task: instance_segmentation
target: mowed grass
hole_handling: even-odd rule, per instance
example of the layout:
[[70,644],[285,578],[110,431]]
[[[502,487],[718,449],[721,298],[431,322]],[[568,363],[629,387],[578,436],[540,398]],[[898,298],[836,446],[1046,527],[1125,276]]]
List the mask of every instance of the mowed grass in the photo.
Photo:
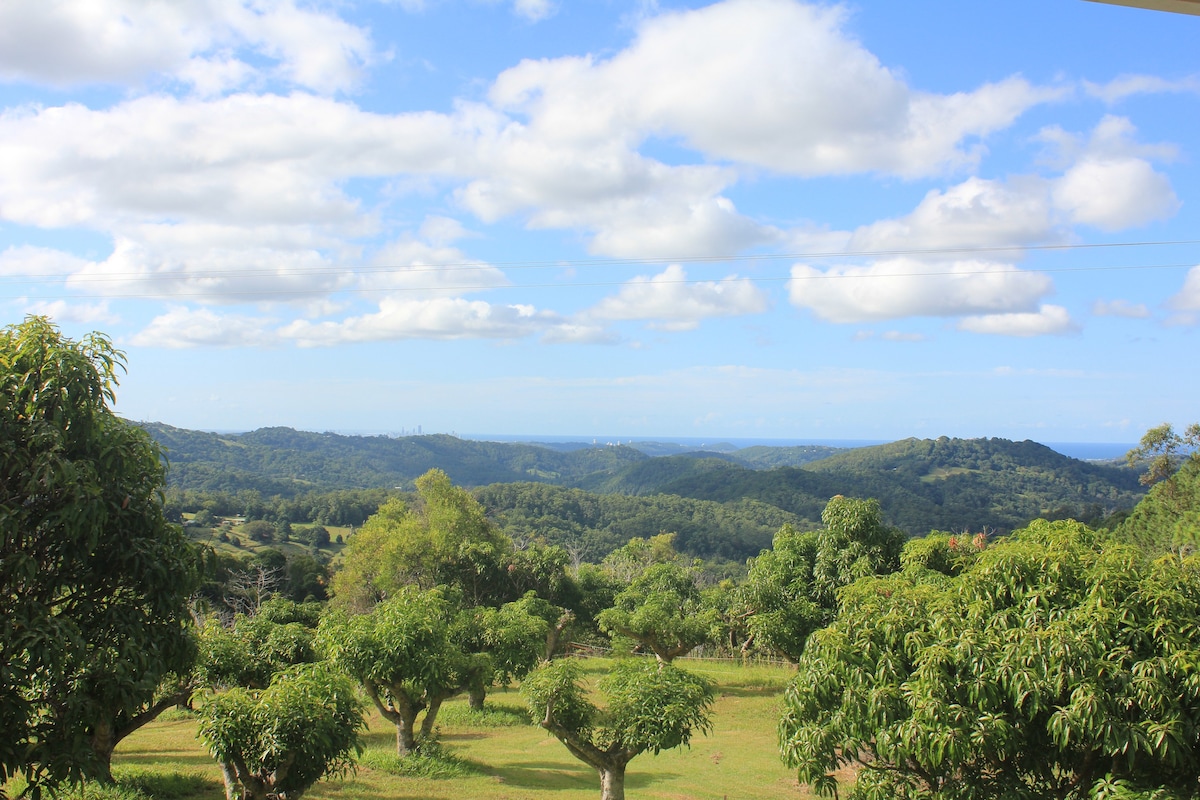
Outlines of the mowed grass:
[[[427,765],[400,765],[395,758],[395,729],[371,709],[364,741],[367,749],[356,771],[344,778],[323,781],[306,793],[305,800],[513,800],[594,800],[600,795],[597,773],[572,757],[554,737],[529,722],[520,694],[513,689],[492,691],[483,714],[468,710],[465,699],[447,702],[439,716],[439,737],[443,758]],[[730,662],[687,660],[676,663],[712,679],[718,688],[711,735],[694,737],[691,747],[636,757],[628,766],[626,796],[662,800],[745,798],[801,800],[809,796],[779,759],[775,732],[782,692],[793,671],[788,666],[740,666]],[[134,734],[118,748],[114,766],[138,775],[181,774],[204,786],[178,800],[224,800],[220,771],[195,738],[196,721],[175,712]],[[608,668],[610,661],[592,658],[586,667],[592,681]]]

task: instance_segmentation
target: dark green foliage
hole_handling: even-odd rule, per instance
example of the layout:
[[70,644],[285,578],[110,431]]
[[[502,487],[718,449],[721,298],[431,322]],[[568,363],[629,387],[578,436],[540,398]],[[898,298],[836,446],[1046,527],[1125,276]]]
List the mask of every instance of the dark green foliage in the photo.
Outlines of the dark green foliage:
[[594,494],[580,490],[539,484],[497,484],[476,491],[477,496],[505,533],[516,540],[537,538],[572,549],[581,559],[595,563],[633,538],[648,538],[668,531],[676,534],[675,545],[683,553],[702,558],[722,557],[740,562],[768,545],[775,530],[797,518],[777,508],[754,501],[741,501],[725,504],[666,495],[639,497]]
[[451,637],[454,609],[439,589],[421,590],[414,586],[405,586],[367,613],[348,617],[340,614],[329,614],[323,618],[319,628],[319,637],[324,651],[333,664],[360,683],[382,715],[397,727],[397,755],[405,756],[417,746],[416,718],[425,711],[423,726],[426,734],[432,733],[437,711],[443,701],[466,689],[474,666],[471,657],[456,646]]
[[156,423],[144,426],[166,449],[172,461],[171,486],[232,492],[251,488],[265,495],[293,496],[315,488],[333,489],[412,486],[416,478],[432,469],[443,469],[457,485],[478,486],[490,483],[531,480],[571,481],[586,475],[613,470],[648,457],[629,447],[595,447],[565,453],[531,445],[470,441],[446,435],[413,436],[398,438],[383,436],[346,436],[330,433],[308,433],[285,428],[267,428],[236,435],[222,435],[183,430]]
[[619,662],[598,684],[607,701],[601,708],[592,703],[582,685],[579,663],[569,660],[547,663],[530,674],[521,686],[533,719],[557,737],[575,757],[599,771],[603,800],[624,800],[624,774],[629,761],[644,752],[654,753],[688,744],[693,735],[710,731],[709,711],[713,700],[713,687],[708,681],[667,664],[631,659]]
[[174,672],[187,672],[194,656],[194,644],[187,631],[186,598],[197,584],[195,557],[180,529],[166,521],[160,492],[164,477],[158,449],[144,432],[117,417],[110,409],[122,356],[105,337],[94,334],[77,342],[63,337],[47,319],[34,317],[0,332],[0,620],[0,781],[19,771],[35,783],[94,776],[107,779],[110,736],[150,704],[161,681]]
[[1200,684],[1195,679],[1195,665],[1200,663],[1200,560],[1149,560],[1135,548],[1113,543],[1076,522],[1037,522],[980,552],[957,578],[917,570],[856,583],[844,590],[836,622],[811,637],[788,695],[780,730],[784,759],[799,770],[800,779],[828,795],[836,786],[831,774],[849,762],[858,766],[857,783],[848,796],[857,800],[1004,798],[1090,798],[1123,786],[1127,796],[1164,789],[1170,798],[1194,797],[1200,765]]
[[350,681],[321,664],[297,666],[275,675],[268,687],[261,692],[237,687],[209,697],[202,708],[199,735],[225,773],[226,783],[247,800],[295,799],[324,776],[343,774],[353,767],[354,757],[360,751],[359,734],[365,727],[360,704]]
[[598,618],[600,628],[607,633],[632,639],[653,653],[660,662],[668,662],[719,636],[720,620],[717,610],[706,606],[696,585],[693,571],[675,562],[651,564],[614,598],[614,606],[602,612]]
[[314,648],[314,638],[320,612],[318,604],[298,604],[279,597],[263,603],[254,617],[239,615],[230,627],[226,627],[217,620],[210,620],[200,632],[200,654],[198,671],[201,682],[211,687],[238,686],[255,689],[265,689],[275,675],[294,665],[316,662],[318,658]]
[[905,537],[900,531],[883,523],[879,502],[836,496],[828,502],[822,514],[825,530],[800,533],[786,526],[777,533],[772,550],[765,550],[751,562],[746,582],[739,591],[739,601],[747,617],[746,624],[756,643],[795,661],[799,658],[811,633],[828,623],[837,611],[839,590],[861,578],[889,573],[898,570]]
[[260,520],[248,522],[236,529],[239,534],[245,538],[262,543],[270,543],[276,541],[276,527],[268,522]]
[[1116,529],[1118,535],[1156,553],[1174,553],[1182,555],[1195,552],[1200,543],[1200,460],[1193,458],[1183,463],[1179,471],[1157,484]]
[[[190,512],[206,505],[214,513],[305,523],[361,525],[389,496],[385,488],[333,491],[336,486],[410,486],[430,465],[444,469],[456,483],[469,486],[498,482],[476,492],[506,534],[518,541],[541,540],[566,547],[577,557],[595,562],[630,539],[675,531],[679,550],[695,557],[741,562],[767,546],[774,532],[788,522],[800,529],[815,527],[827,499],[837,494],[878,498],[889,520],[910,535],[923,535],[931,529],[1005,532],[1038,517],[1083,519],[1097,525],[1133,506],[1142,493],[1133,471],[1070,459],[1036,443],[988,439],[905,440],[882,446],[841,450],[830,448],[760,448],[651,457],[629,447],[544,446],[472,442],[446,437],[349,437],[272,429],[236,436],[202,434],[154,425],[149,427],[174,453],[172,484],[170,508]],[[651,453],[673,453],[673,448],[648,448]]]

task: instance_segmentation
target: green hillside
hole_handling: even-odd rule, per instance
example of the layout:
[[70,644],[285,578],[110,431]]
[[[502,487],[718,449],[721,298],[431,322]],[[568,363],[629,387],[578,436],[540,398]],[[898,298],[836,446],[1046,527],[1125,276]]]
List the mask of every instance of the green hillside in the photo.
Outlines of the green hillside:
[[[703,452],[654,457],[629,446],[546,447],[530,444],[482,442],[441,435],[403,437],[353,436],[269,428],[237,435],[196,432],[157,424],[145,426],[167,449],[171,489],[235,495],[257,492],[263,498],[282,497],[293,503],[317,493],[353,489],[410,489],[415,478],[432,468],[443,469],[456,484],[475,489],[508,534],[570,545],[588,558],[597,558],[632,537],[675,531],[680,549],[696,556],[741,560],[769,544],[772,533],[787,521],[803,528],[817,527],[824,504],[834,495],[878,498],[887,521],[915,536],[938,530],[1008,531],[1038,517],[1073,517],[1096,523],[1115,512],[1131,509],[1144,493],[1133,470],[1071,459],[1039,444],[998,439],[911,439],[859,449],[756,447],[730,453]],[[276,513],[298,523],[318,520],[277,501]],[[322,521],[338,521],[343,515],[323,512]],[[329,503],[318,494],[314,506]]]

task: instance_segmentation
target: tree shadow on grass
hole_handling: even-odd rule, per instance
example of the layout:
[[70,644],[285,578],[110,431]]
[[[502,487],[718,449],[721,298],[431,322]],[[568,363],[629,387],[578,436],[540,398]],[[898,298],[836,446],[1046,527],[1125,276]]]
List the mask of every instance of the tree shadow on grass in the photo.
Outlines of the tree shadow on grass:
[[719,696],[744,697],[781,697],[785,694],[786,687],[754,687],[724,686],[720,688]]
[[[481,765],[483,771],[505,784],[525,789],[560,790],[587,790],[599,788],[599,777],[595,770],[582,764],[566,766],[559,762],[547,761],[523,761],[509,763],[499,767],[495,766]],[[663,779],[675,778],[677,774],[658,770],[638,771],[636,765],[631,765],[626,775],[625,787],[633,789],[644,789]]]

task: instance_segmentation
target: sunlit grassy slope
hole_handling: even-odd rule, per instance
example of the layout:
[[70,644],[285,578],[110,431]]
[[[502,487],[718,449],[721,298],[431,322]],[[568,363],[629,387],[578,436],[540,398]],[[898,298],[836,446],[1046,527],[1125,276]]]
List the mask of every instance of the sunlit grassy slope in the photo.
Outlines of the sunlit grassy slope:
[[[373,713],[365,740],[367,750],[357,771],[344,779],[321,782],[306,795],[306,800],[461,800],[472,797],[481,800],[593,800],[600,795],[597,774],[570,756],[557,740],[527,721],[519,693],[510,690],[494,692],[487,701],[496,711],[481,718],[466,711],[464,700],[448,703],[441,716],[440,739],[456,777],[433,778],[398,775],[394,761],[395,729]],[[809,797],[779,760],[775,732],[780,696],[792,671],[786,666],[738,666],[730,663],[687,660],[684,667],[711,677],[719,686],[712,735],[695,739],[690,748],[637,757],[630,765],[626,785],[628,797],[680,800],[691,798],[785,798],[795,800]],[[128,774],[183,773],[206,777],[208,787],[179,800],[224,800],[219,771],[195,738],[195,721],[177,713],[138,732],[120,746],[114,763]],[[589,674],[596,675],[608,667],[605,660],[589,661]]]

